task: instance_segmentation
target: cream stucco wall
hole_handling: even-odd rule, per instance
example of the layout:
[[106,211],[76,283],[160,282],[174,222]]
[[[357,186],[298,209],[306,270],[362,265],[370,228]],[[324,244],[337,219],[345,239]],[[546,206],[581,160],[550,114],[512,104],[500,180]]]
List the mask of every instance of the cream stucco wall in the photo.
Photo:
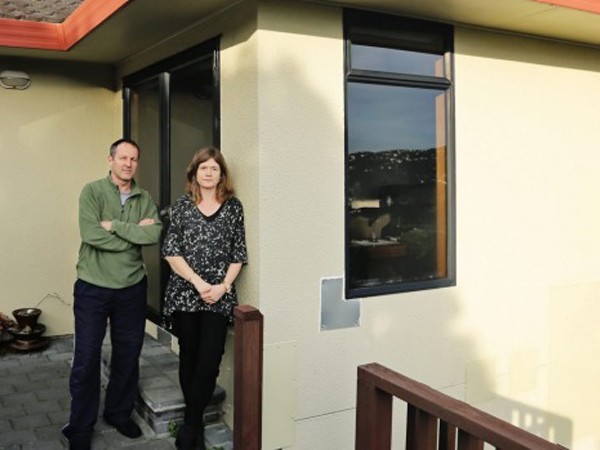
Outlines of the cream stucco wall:
[[[322,278],[344,276],[344,107],[342,9],[310,2],[245,1],[123,64],[121,71],[130,72],[221,33],[222,146],[234,173],[239,195],[245,205],[250,261],[241,279],[242,301],[258,306],[265,316],[263,449],[353,449],[354,432],[356,365],[376,361],[570,448],[599,448],[598,413],[583,405],[600,369],[594,354],[599,335],[594,326],[595,299],[600,292],[600,267],[596,261],[600,239],[595,231],[600,219],[593,202],[600,187],[597,175],[599,142],[600,51],[478,30],[457,28],[455,38],[457,238],[458,283],[456,287],[362,299],[360,327],[320,332],[320,283]],[[231,354],[229,350],[221,382],[231,382]],[[403,448],[398,426],[393,448]]]
[[[320,304],[319,300],[320,278],[343,275],[343,154],[343,52],[340,9],[298,3],[260,2],[258,27],[260,180],[260,308],[265,316],[265,383],[264,448],[351,448],[353,390],[356,358],[362,346],[359,329],[328,333],[319,333]],[[287,435],[279,430],[292,430]]]
[[[500,397],[472,399],[488,406],[491,411],[514,417],[529,406],[540,409],[532,414],[544,419],[544,425],[530,427],[546,430],[550,437],[572,448],[600,448],[599,413],[589,408],[586,398],[594,388],[600,366],[595,355],[600,334],[589,318],[596,310],[600,284],[600,267],[597,262],[600,239],[597,233],[600,217],[596,204],[600,183],[598,176],[600,139],[597,123],[600,116],[600,51],[553,43],[458,29],[456,36],[456,111],[458,203],[458,253],[459,283],[456,290],[460,304],[463,329],[477,337],[477,361],[470,362],[485,368],[492,392]],[[466,390],[468,400],[471,385],[467,369]]]
[[[341,10],[306,3],[259,2],[257,41],[258,91],[259,216],[258,249],[259,306],[265,317],[265,401],[264,448],[349,449],[353,447],[356,366],[374,360],[491,412],[522,427],[572,448],[599,448],[598,413],[584,404],[600,368],[594,353],[600,335],[589,316],[600,290],[599,238],[596,232],[600,216],[594,203],[600,187],[598,172],[600,77],[600,51],[544,41],[457,28],[455,66],[458,283],[456,287],[362,299],[360,326],[336,331],[319,332],[320,278],[343,275],[344,184],[343,161],[343,60]],[[403,448],[397,437],[393,448]],[[278,434],[276,428],[292,431]]]
[[[600,448],[599,414],[590,400],[600,369],[596,356],[600,334],[595,324],[600,285],[598,213],[594,203],[600,187],[599,164],[600,50],[458,27],[455,36],[457,255],[458,280],[457,287],[361,299],[361,326],[320,332],[320,279],[344,276],[344,89],[341,9],[312,2],[245,1],[126,61],[117,70],[125,75],[221,33],[221,101],[222,145],[245,207],[250,261],[240,281],[242,301],[258,306],[265,316],[263,449],[342,450],[353,448],[354,433],[356,365],[376,361],[568,447],[583,450]],[[11,107],[0,112],[0,203],[4,218],[2,278],[1,312],[35,302],[54,291],[69,304],[78,242],[75,205],[82,184],[105,173],[106,146],[120,131],[120,96],[110,89],[110,72],[89,66],[59,66],[37,62],[15,68],[31,71],[35,84],[24,92],[0,91],[0,102]],[[46,300],[43,319],[52,335],[71,331],[71,309],[58,301]],[[231,395],[231,348],[223,365],[222,382]],[[396,433],[394,449],[404,448]]]
[[120,136],[120,97],[114,88],[113,72],[105,66],[6,58],[2,60],[2,70],[25,70],[32,78],[31,86],[23,91],[0,89],[0,208],[2,219],[0,273],[0,311],[9,315],[15,308],[36,306],[40,301],[43,312],[39,322],[47,326],[46,336],[72,333],[72,286],[75,279],[75,266],[79,244],[77,217],[78,196],[83,185],[87,182],[106,175],[108,168],[106,160],[109,144]]

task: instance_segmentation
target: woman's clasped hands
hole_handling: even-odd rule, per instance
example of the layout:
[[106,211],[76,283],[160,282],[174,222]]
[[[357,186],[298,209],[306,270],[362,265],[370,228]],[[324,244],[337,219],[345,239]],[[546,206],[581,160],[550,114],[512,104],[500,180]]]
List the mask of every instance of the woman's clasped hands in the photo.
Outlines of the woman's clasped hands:
[[190,280],[196,290],[200,295],[201,299],[208,304],[213,304],[219,301],[226,291],[226,287],[222,284],[211,285],[205,281],[198,275],[194,275]]

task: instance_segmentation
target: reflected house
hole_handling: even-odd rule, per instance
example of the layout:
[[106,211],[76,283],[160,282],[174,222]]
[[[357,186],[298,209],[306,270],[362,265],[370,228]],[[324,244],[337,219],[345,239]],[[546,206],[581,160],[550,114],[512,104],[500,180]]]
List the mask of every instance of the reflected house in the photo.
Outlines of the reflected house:
[[376,152],[354,152],[349,155],[348,166],[350,209],[350,226],[349,230],[351,255],[350,283],[357,286],[398,281],[415,281],[434,277],[436,273],[436,156],[435,149],[420,150],[392,150]]

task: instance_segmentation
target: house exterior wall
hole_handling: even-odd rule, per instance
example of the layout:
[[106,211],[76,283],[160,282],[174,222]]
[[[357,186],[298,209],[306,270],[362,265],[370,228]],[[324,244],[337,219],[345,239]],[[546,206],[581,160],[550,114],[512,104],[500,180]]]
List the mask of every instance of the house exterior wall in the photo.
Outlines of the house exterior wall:
[[[458,29],[456,35],[456,130],[458,197],[457,213],[459,282],[455,290],[460,308],[461,328],[476,346],[476,351],[467,362],[465,383],[466,397],[507,418],[515,417],[520,408],[537,407],[547,427],[554,426],[555,439],[571,448],[599,448],[598,412],[589,408],[586,398],[593,389],[600,368],[596,356],[600,334],[591,321],[596,311],[600,274],[597,258],[600,240],[596,232],[600,217],[595,204],[600,186],[598,176],[600,134],[594,124],[600,116],[600,53],[595,50],[498,34]],[[486,396],[471,398],[470,370],[486,371],[491,388]]]
[[[259,194],[258,267],[258,305],[265,316],[265,401],[264,448],[323,449],[353,449],[356,365],[376,361],[499,416],[533,432],[572,448],[597,448],[600,436],[593,426],[599,414],[584,404],[600,368],[594,353],[600,335],[590,317],[600,285],[600,268],[596,262],[600,240],[595,232],[600,216],[593,204],[600,186],[596,175],[600,135],[597,130],[600,77],[600,51],[553,42],[457,27],[455,37],[456,157],[458,280],[456,287],[362,299],[360,327],[320,332],[320,278],[344,275],[344,99],[341,9],[307,3],[259,1],[257,33]],[[396,436],[393,448],[404,447]],[[290,432],[277,434],[276,425]]]
[[[600,284],[598,213],[594,206],[600,183],[598,172],[600,81],[600,50],[458,27],[455,34],[457,281],[456,287],[361,299],[360,326],[320,332],[320,279],[344,275],[344,98],[342,9],[310,2],[245,1],[125,62],[117,69],[123,76],[221,33],[221,98],[222,144],[245,210],[250,261],[240,277],[241,300],[259,307],[265,318],[263,449],[312,450],[353,449],[357,365],[375,361],[570,448],[593,449],[600,447],[599,414],[589,397],[600,374],[596,356],[600,334],[595,322]],[[35,84],[24,92],[0,91],[0,103],[19,97],[15,119],[4,107],[0,113],[0,205],[15,220],[4,220],[2,248],[10,257],[2,260],[0,285],[9,287],[1,302],[3,313],[55,291],[69,303],[78,243],[75,205],[82,184],[103,175],[106,146],[120,131],[120,96],[109,88],[110,75],[82,65],[74,72],[37,62],[19,68],[31,72]],[[52,335],[72,331],[70,309],[58,302],[46,301],[42,318]],[[220,381],[231,394],[231,349],[227,350]],[[41,187],[30,190],[21,179],[24,172]],[[399,419],[392,448],[402,449]]]
[[77,214],[79,192],[86,182],[107,175],[108,145],[121,135],[120,97],[113,85],[114,74],[109,68],[97,65],[4,58],[2,68],[28,72],[32,81],[30,87],[23,91],[0,89],[0,209],[2,216],[0,275],[1,296],[0,311],[10,316],[14,309],[35,306],[39,303],[43,312],[38,321],[47,327],[46,335],[59,335],[73,332],[72,306],[72,287],[75,280],[75,266],[79,245]]
[[[344,167],[343,48],[340,9],[297,3],[282,4],[275,1],[260,3],[258,24],[260,197],[260,275],[260,308],[265,317],[265,385],[264,448],[352,448],[353,415],[355,363],[363,345],[361,328],[330,333],[319,333],[320,277],[340,276],[343,272]],[[279,430],[291,431],[286,435],[279,431],[278,440],[272,439]]]

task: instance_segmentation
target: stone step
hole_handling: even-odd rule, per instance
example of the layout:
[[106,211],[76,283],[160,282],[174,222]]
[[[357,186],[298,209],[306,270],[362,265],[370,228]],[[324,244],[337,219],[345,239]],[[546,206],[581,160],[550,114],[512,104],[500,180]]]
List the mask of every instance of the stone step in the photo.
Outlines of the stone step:
[[[139,395],[136,410],[138,414],[148,425],[156,435],[163,436],[169,434],[169,426],[171,422],[179,424],[183,421],[184,403],[178,380],[178,357],[169,346],[162,343],[148,335],[146,335],[140,359],[140,370]],[[221,447],[225,450],[232,450],[232,432],[222,423],[222,404],[227,393],[218,385],[205,412],[204,419],[206,426],[206,440],[209,445],[216,448]],[[107,378],[110,368],[110,358],[111,350],[110,339],[107,332],[107,337],[104,342],[102,352],[102,359],[103,375]]]

